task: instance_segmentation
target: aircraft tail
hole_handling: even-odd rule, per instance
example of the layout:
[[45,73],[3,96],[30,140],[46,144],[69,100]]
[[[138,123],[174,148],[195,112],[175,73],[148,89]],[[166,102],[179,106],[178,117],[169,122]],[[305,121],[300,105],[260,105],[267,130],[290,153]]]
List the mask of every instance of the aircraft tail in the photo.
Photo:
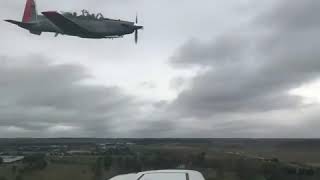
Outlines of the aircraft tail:
[[23,16],[22,22],[24,23],[28,23],[32,22],[37,21],[37,15],[38,17],[37,10],[35,0],[27,0],[26,3],[26,4]]
[[5,20],[5,21],[19,26],[20,27],[27,29],[28,29],[33,25],[35,24],[31,23],[26,23],[13,20]]

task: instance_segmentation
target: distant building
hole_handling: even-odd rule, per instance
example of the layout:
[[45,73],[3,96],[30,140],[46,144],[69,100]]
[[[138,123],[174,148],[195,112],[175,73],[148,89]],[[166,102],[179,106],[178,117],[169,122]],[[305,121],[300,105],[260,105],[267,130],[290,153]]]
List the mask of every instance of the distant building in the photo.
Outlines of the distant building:
[[185,164],[181,164],[177,166],[177,169],[186,169],[186,165]]
[[98,144],[96,145],[99,151],[100,150],[105,151],[109,150],[107,151],[122,150],[126,150],[130,147],[127,146],[132,145],[134,144],[132,143],[124,143],[118,142],[116,143],[110,143]]
[[24,159],[24,156],[0,156],[3,160],[3,163],[12,163],[20,161]]
[[128,142],[127,141],[126,145],[136,145],[136,143]]
[[67,151],[67,154],[70,155],[89,155],[93,152],[85,150],[84,150],[70,150],[72,151]]

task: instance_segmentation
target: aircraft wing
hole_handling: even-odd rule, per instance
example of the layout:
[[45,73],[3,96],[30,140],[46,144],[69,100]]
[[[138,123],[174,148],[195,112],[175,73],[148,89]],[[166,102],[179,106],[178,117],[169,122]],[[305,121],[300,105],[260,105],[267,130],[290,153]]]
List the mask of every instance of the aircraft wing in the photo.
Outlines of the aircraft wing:
[[106,36],[103,38],[108,39],[112,39],[123,38],[123,36]]
[[76,23],[67,18],[59,13],[55,11],[49,11],[41,13],[47,18],[54,24],[64,32],[66,33],[77,34],[90,34],[90,32]]

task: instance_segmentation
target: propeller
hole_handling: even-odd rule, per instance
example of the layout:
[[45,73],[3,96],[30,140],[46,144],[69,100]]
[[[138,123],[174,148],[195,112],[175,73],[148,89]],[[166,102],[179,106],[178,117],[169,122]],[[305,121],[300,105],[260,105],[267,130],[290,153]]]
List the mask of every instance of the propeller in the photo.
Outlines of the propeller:
[[135,30],[135,44],[139,43],[138,42],[138,30]]
[[[138,29],[136,29],[135,32],[135,44],[139,43],[138,42]],[[136,13],[136,18],[135,23],[138,24],[138,16]]]
[[135,25],[135,42],[137,45],[138,41],[138,36],[139,38],[138,34],[138,30],[140,29],[143,29],[143,26],[139,26],[138,23],[138,14],[136,14]]
[[136,14],[136,24],[138,24],[138,14]]

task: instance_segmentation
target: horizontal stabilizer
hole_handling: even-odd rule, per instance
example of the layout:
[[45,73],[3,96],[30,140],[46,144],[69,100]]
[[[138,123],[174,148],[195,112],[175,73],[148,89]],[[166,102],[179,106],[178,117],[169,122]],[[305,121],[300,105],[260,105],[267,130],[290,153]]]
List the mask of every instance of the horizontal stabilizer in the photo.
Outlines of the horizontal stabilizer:
[[35,24],[33,23],[26,23],[13,20],[5,20],[5,21],[19,26],[20,27],[27,29],[28,29],[33,25]]

